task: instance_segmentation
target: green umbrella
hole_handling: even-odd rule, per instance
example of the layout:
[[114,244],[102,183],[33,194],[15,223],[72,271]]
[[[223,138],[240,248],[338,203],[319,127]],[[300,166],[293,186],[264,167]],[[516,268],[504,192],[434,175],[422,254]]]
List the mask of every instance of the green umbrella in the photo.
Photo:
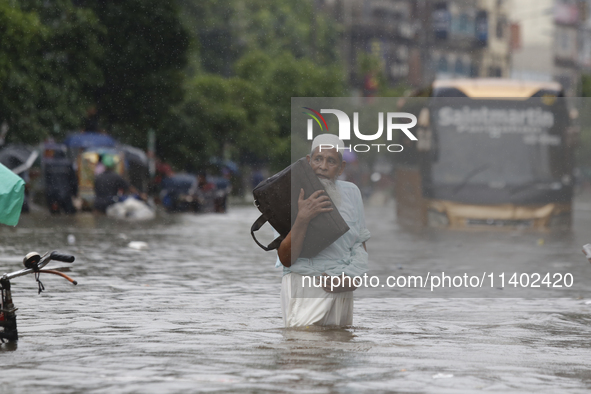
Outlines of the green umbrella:
[[0,223],[8,225],[15,226],[18,222],[24,199],[25,182],[21,178],[6,167],[0,163]]

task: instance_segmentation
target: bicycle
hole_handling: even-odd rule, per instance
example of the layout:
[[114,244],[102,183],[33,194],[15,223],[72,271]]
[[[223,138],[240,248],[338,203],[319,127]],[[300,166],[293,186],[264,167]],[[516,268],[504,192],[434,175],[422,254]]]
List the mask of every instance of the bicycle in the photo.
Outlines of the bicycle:
[[65,274],[55,269],[41,269],[45,266],[52,260],[71,263],[75,260],[75,256],[61,254],[54,251],[50,253],[48,252],[42,256],[38,253],[34,252],[29,253],[24,257],[23,262],[25,268],[11,273],[5,273],[0,279],[1,304],[0,307],[0,326],[3,330],[0,334],[0,340],[3,344],[5,341],[14,342],[18,340],[18,334],[16,320],[16,309],[12,300],[10,280],[22,276],[33,273],[38,284],[39,295],[45,288],[39,278],[41,273],[53,274],[63,277],[74,285],[78,283]]

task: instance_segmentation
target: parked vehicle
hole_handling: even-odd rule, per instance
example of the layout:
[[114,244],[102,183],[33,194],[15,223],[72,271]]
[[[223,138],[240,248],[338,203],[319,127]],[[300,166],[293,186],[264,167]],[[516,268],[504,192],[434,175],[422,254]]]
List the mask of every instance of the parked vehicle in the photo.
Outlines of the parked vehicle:
[[231,187],[228,181],[223,178],[214,178],[206,177],[203,173],[197,176],[190,174],[177,174],[163,179],[161,186],[161,202],[168,212],[225,212],[226,208],[226,201]]

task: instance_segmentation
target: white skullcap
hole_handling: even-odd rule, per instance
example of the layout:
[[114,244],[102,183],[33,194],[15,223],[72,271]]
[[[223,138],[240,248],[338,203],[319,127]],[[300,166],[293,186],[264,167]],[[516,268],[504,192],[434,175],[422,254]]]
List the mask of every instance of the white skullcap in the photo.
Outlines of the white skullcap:
[[[311,150],[311,154],[313,154],[316,148],[317,148],[321,145],[332,145],[336,149],[338,153],[342,156],[342,152],[345,148],[345,143],[334,134],[320,134],[313,139]],[[323,146],[322,149],[331,149],[327,146]]]

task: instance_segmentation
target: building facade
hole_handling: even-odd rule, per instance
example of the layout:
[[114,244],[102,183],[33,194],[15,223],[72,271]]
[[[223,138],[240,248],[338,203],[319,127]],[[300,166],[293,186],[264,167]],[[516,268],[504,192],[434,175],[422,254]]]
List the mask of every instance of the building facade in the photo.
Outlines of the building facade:
[[510,8],[510,16],[512,24],[516,27],[518,37],[514,37],[512,60],[512,66],[511,77],[515,79],[539,81],[552,81],[554,77],[554,56],[553,52],[554,38],[554,21],[553,12],[555,0],[512,0]]
[[368,55],[380,59],[383,74],[390,86],[424,87],[437,78],[494,77],[509,77],[511,60],[510,41],[509,9],[507,0],[324,0],[317,4],[326,11],[332,13],[343,26],[343,52],[350,81],[355,86],[363,87],[365,92],[371,79],[360,66],[362,58]]
[[587,1],[575,0],[556,0],[554,6],[554,40],[553,44],[554,62],[554,78],[557,82],[561,83],[565,91],[568,96],[578,96],[580,88],[580,79],[582,62],[583,58],[581,49],[584,37],[584,7]]
[[511,16],[511,22],[519,25],[522,38],[519,48],[514,51],[512,59],[512,77],[517,79],[550,81],[554,80],[561,83],[567,96],[579,96],[581,92],[581,74],[591,74],[591,0],[513,0]]

